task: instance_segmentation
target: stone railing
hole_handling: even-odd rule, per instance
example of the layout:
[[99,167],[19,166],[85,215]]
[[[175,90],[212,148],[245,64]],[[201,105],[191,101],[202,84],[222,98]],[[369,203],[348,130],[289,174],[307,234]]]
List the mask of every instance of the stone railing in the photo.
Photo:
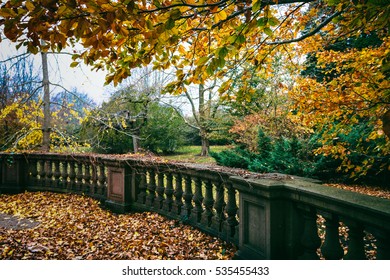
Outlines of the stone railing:
[[117,158],[95,155],[31,154],[4,154],[0,155],[1,162],[0,177],[0,193],[17,193],[25,191],[44,191],[81,193],[100,200],[112,211],[123,213],[130,211],[153,211],[196,227],[207,233],[236,244],[239,249],[236,258],[249,259],[361,259],[369,258],[390,259],[390,201],[320,185],[312,180],[277,174],[256,175],[243,177],[233,170],[229,171],[222,171],[217,167],[206,167],[193,164],[167,163],[151,159]]

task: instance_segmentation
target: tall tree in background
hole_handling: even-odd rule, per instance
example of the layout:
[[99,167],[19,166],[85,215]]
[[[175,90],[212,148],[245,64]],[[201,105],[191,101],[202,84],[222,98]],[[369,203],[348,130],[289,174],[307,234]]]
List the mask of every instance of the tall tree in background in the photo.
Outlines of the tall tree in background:
[[[86,97],[77,93],[77,91],[63,93],[50,97],[50,91],[46,96],[47,100],[44,103],[43,98],[42,90],[49,81],[42,83],[41,72],[34,68],[33,60],[26,54],[22,54],[7,59],[0,62],[1,75],[0,76],[0,96],[1,100],[0,111],[1,134],[0,139],[1,150],[14,149],[39,149],[47,151],[53,148],[53,144],[57,145],[56,149],[71,147],[76,147],[78,144],[74,131],[67,131],[68,127],[65,122],[72,122],[75,126],[79,125],[79,120],[83,113],[83,109],[89,101],[79,102],[82,98],[86,99]],[[46,108],[45,104],[49,104],[50,108]],[[70,101],[69,94],[74,100]],[[43,113],[46,109],[46,115]]]
[[[303,124],[317,132],[321,133],[321,146],[314,152],[341,160],[339,171],[350,173],[352,177],[364,176],[368,173],[377,174],[390,171],[390,146],[389,135],[386,136],[385,129],[388,125],[386,115],[390,109],[390,77],[387,66],[390,46],[390,37],[386,35],[387,30],[366,31],[358,36],[339,41],[334,44],[330,44],[309,55],[308,59],[302,72],[303,76],[296,80],[296,84],[290,95],[294,102],[294,116],[302,120]],[[325,38],[318,37],[316,42],[311,42],[316,45]],[[303,42],[301,48],[309,48],[308,42]]]
[[34,69],[33,63],[27,54],[22,55],[7,59],[0,63],[0,123],[0,133],[1,137],[0,142],[0,149],[4,150],[11,147],[25,136],[25,134],[30,128],[34,130],[36,127],[35,120],[27,117],[30,114],[35,115],[32,112],[37,105],[41,88],[41,79]]
[[[172,94],[184,94],[187,86],[194,85],[201,88],[216,81],[223,81],[220,92],[221,96],[232,86],[231,73],[239,67],[248,63],[250,71],[243,71],[241,87],[234,95],[238,101],[254,94],[252,75],[267,69],[269,58],[284,50],[290,54],[289,44],[298,43],[293,59],[297,61],[310,51],[320,50],[317,63],[326,69],[329,63],[333,63],[337,78],[325,83],[301,79],[291,94],[297,101],[297,117],[311,127],[323,125],[320,120],[326,120],[328,116],[339,116],[333,123],[351,123],[360,118],[367,118],[376,132],[371,137],[381,136],[379,131],[386,132],[383,122],[388,114],[388,80],[384,70],[389,68],[388,40],[389,36],[390,4],[385,0],[352,1],[348,0],[270,0],[236,1],[230,0],[210,1],[206,0],[140,1],[83,0],[77,1],[5,1],[0,8],[0,25],[5,36],[34,53],[50,50],[59,51],[65,47],[78,43],[84,47],[83,51],[74,55],[73,66],[82,61],[96,69],[108,69],[107,83],[117,84],[132,74],[130,69],[151,64],[158,70],[175,67],[175,80],[167,84],[166,91]],[[375,31],[384,43],[380,48],[338,53],[325,48],[341,38],[348,38]],[[335,106],[346,110],[336,111],[330,110]],[[380,95],[372,95],[378,88]]]
[[51,125],[52,122],[50,106],[50,83],[49,79],[48,66],[47,53],[44,51],[41,52],[42,64],[42,77],[43,77],[42,81],[43,93],[43,114],[42,135],[43,133],[42,141],[42,145],[41,150],[48,152],[50,149],[50,137],[52,128]]
[[[263,61],[277,47],[285,44],[302,41],[318,34],[321,30],[325,30],[335,38],[358,33],[367,28],[382,28],[388,26],[390,6],[386,0],[369,0],[363,3],[352,3],[348,0],[292,0],[266,1],[262,0],[246,1],[223,0],[217,1],[193,0],[181,1],[131,1],[91,0],[71,1],[4,1],[0,8],[0,24],[6,37],[26,47],[31,53],[50,49],[58,51],[77,42],[85,48],[83,52],[74,56],[98,69],[105,68],[112,72],[107,77],[107,81],[116,84],[130,75],[132,68],[153,63],[156,68],[165,69],[173,65],[182,71],[176,71],[177,80],[173,87],[177,93],[182,92],[184,84],[201,84],[216,77],[223,77],[239,63],[248,62],[260,69],[264,66]],[[308,28],[308,22],[314,23]]]

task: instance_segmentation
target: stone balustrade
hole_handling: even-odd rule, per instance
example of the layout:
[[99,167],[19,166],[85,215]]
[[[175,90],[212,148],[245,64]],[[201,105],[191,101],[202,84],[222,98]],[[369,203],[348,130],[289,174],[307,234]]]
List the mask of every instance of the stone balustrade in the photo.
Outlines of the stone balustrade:
[[364,259],[368,257],[379,259],[390,259],[390,201],[356,193],[324,186],[312,180],[277,174],[268,174],[243,177],[233,170],[228,172],[216,168],[193,164],[160,162],[152,159],[118,158],[100,155],[28,154],[13,154],[1,153],[0,158],[0,193],[17,193],[25,191],[47,191],[85,194],[99,200],[112,211],[120,213],[131,211],[152,211],[193,226],[207,233],[236,244],[239,248],[237,259]]

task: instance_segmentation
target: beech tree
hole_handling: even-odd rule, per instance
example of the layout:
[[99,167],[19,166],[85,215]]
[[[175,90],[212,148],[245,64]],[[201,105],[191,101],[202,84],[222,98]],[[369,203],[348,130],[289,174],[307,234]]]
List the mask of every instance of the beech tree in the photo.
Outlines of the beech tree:
[[[294,117],[300,119],[305,127],[320,131],[322,136],[321,147],[314,152],[342,160],[339,170],[350,174],[354,177],[365,176],[372,167],[381,162],[380,170],[390,170],[390,142],[386,133],[386,127],[389,121],[386,117],[390,109],[390,97],[389,92],[390,86],[389,73],[385,71],[386,58],[389,54],[390,44],[390,37],[386,36],[375,45],[362,47],[352,46],[338,51],[336,46],[318,49],[315,55],[316,67],[309,72],[305,71],[305,75],[297,79],[295,86],[289,93],[294,103]],[[360,139],[357,143],[353,144],[348,141],[348,135],[355,131],[361,131]],[[358,156],[364,155],[361,161],[352,160]],[[349,38],[350,43],[355,39]]]
[[[237,68],[247,64],[251,66],[241,74],[240,90],[235,91],[235,100],[244,100],[251,97],[255,91],[251,83],[254,71],[269,73],[268,68],[275,54],[282,51],[291,56],[290,61],[300,61],[309,51],[320,50],[319,63],[324,65],[328,62],[334,63],[339,78],[325,84],[319,84],[303,79],[292,93],[298,103],[297,108],[303,112],[322,111],[313,122],[311,113],[306,120],[304,114],[298,115],[307,125],[326,120],[326,114],[333,114],[332,106],[341,100],[339,107],[350,107],[343,116],[334,123],[354,118],[356,112],[364,111],[374,113],[375,117],[368,116],[378,133],[380,125],[386,133],[387,124],[382,121],[388,119],[388,71],[390,63],[390,57],[388,45],[390,17],[390,3],[386,0],[236,0],[141,0],[137,1],[97,0],[36,0],[18,1],[1,1],[0,12],[0,27],[4,36],[33,53],[51,50],[56,52],[79,43],[84,49],[73,55],[74,61],[71,66],[83,62],[97,69],[105,69],[109,71],[105,81],[115,85],[131,75],[131,69],[152,64],[156,70],[175,68],[175,79],[165,87],[165,91],[175,95],[185,93],[187,85],[197,85],[201,87],[217,80],[221,82],[219,92],[223,98],[234,84],[231,75]],[[384,43],[380,49],[339,54],[326,50],[326,46],[339,40],[377,31]],[[342,93],[345,88],[351,89],[343,96],[331,95],[332,91]],[[378,86],[381,100],[374,98]],[[299,105],[299,97],[305,95],[300,99],[310,101]],[[378,105],[374,107],[365,106],[369,103]],[[359,84],[360,77],[367,79]],[[346,66],[357,71],[347,71]],[[358,69],[363,62],[363,71]],[[305,106],[310,103],[316,107]],[[374,72],[378,75],[366,75]]]
[[[173,65],[178,68],[176,82],[171,84],[176,93],[182,92],[184,83],[202,84],[206,80],[217,77],[222,77],[240,62],[249,61],[259,69],[263,67],[266,57],[270,55],[276,46],[300,41],[316,34],[324,28],[333,29],[333,34],[338,37],[357,32],[368,28],[382,28],[387,26],[389,18],[389,3],[385,0],[369,0],[364,2],[344,0],[326,0],[322,1],[304,0],[255,0],[251,1],[215,0],[142,0],[138,1],[86,0],[73,1],[32,0],[28,1],[3,1],[0,10],[0,24],[6,37],[34,53],[50,49],[59,51],[78,42],[84,47],[84,52],[74,55],[74,59],[81,60],[97,69],[106,68],[111,72],[107,77],[107,81],[116,84],[130,75],[130,69],[142,65],[154,64],[156,68],[165,69]],[[337,31],[334,22],[338,22]],[[311,27],[307,29],[309,21]]]

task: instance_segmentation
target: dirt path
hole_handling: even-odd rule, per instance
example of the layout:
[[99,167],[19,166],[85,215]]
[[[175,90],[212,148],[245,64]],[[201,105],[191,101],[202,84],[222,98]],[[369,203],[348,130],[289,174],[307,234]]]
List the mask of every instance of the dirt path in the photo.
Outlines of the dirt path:
[[12,229],[17,230],[24,229],[33,228],[39,225],[40,223],[36,221],[29,219],[20,218],[14,215],[4,214],[6,213],[0,213],[0,228]]

